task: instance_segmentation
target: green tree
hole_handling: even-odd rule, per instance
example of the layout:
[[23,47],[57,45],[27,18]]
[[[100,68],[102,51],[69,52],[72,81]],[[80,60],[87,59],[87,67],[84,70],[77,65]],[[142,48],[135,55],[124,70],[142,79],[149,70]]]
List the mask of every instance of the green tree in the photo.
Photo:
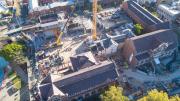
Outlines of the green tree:
[[171,97],[170,100],[171,101],[180,101],[180,97],[176,95],[176,96]]
[[135,32],[137,35],[141,35],[143,28],[141,24],[136,24],[134,25],[135,31]]
[[157,17],[159,17],[158,13],[156,12],[152,12],[153,15]]
[[109,89],[102,94],[100,96],[101,100],[104,101],[129,101],[127,97],[122,94],[123,90],[122,88],[114,86],[111,86]]
[[5,59],[12,62],[17,62],[15,63],[19,64],[23,63],[25,58],[24,57],[24,52],[23,51],[25,50],[25,46],[22,44],[15,42],[13,42],[13,43],[5,45],[2,49],[1,51],[0,49],[0,56],[4,57]]
[[147,96],[144,97],[138,100],[139,101],[180,101],[180,98],[177,96],[175,96],[171,98],[169,98],[167,93],[162,91],[159,91],[155,89],[150,91],[149,91]]
[[138,100],[139,101],[169,101],[169,99],[167,93],[160,91],[162,92],[160,92],[155,89],[153,91],[152,89],[149,93],[148,91],[148,95]]

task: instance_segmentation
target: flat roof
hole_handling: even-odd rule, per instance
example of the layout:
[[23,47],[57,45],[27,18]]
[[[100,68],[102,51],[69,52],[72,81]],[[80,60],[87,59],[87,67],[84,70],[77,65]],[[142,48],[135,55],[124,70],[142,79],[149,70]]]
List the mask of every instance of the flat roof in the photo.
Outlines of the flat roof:
[[180,14],[180,10],[176,9],[173,9],[174,6],[170,6],[165,4],[161,4],[157,7],[162,10],[163,10],[167,13],[168,13],[173,16],[174,15]]
[[46,6],[39,6],[38,4],[38,0],[30,0],[29,2],[29,6],[30,12],[37,11],[39,11],[53,8],[57,7],[61,7],[59,6],[63,7],[66,6],[73,5],[75,1],[74,0],[70,0],[64,1],[54,2]]
[[74,4],[74,0],[66,0],[68,1],[59,2],[55,2],[50,4],[50,8],[53,8],[61,6],[63,7],[64,6],[73,5]]
[[[97,14],[98,18],[97,22],[101,25],[104,25],[102,26],[106,29],[118,27],[121,25],[128,23],[130,23],[133,21],[127,16],[126,15],[126,14],[120,11],[118,10],[120,9],[106,9],[108,10],[104,10],[99,13],[98,12],[98,16]],[[118,17],[113,19],[112,17],[114,16],[115,15],[120,16]]]

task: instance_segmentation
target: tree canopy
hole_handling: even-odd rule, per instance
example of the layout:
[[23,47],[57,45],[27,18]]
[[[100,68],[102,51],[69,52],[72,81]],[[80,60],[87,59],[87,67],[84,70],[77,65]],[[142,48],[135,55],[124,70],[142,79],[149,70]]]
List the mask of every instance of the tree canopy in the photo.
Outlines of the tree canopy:
[[176,95],[176,96],[171,97],[170,100],[171,101],[180,101],[180,97]]
[[21,63],[22,62],[24,58],[24,54],[23,51],[25,50],[25,46],[22,44],[15,42],[13,42],[13,43],[5,45],[2,49],[1,51],[0,49],[0,56],[4,57],[7,61],[14,61],[18,63]]
[[127,97],[122,94],[123,89],[119,87],[113,86],[112,85],[109,89],[102,94],[100,96],[101,100],[104,101],[129,101]]
[[134,25],[135,31],[135,32],[137,35],[141,35],[143,28],[141,24],[136,24]]
[[147,96],[144,97],[138,100],[139,101],[180,101],[180,98],[177,96],[175,96],[171,98],[169,98],[167,93],[162,91],[159,91],[155,89],[150,91],[149,91]]

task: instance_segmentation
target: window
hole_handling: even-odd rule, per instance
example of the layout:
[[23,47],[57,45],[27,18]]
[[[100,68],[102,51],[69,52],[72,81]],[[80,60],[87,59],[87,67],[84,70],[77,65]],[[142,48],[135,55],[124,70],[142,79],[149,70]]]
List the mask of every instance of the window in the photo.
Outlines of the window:
[[82,101],[83,99],[83,97],[81,95],[79,98],[78,96],[78,100]]
[[92,95],[96,94],[96,91],[92,91],[91,94]]
[[138,65],[144,64],[143,63],[143,61],[139,61]]
[[133,53],[132,53],[129,58],[129,62],[131,62],[133,58],[134,54],[133,56]]

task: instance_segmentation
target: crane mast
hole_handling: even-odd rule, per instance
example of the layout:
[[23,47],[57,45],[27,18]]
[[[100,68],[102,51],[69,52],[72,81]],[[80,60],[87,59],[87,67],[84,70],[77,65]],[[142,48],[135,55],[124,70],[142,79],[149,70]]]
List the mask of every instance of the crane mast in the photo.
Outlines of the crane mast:
[[97,38],[97,27],[96,29],[97,25],[96,20],[97,16],[96,18],[97,14],[97,0],[93,0],[93,8],[92,6],[93,10],[93,25],[92,36],[93,40],[96,40]]
[[[62,45],[62,39],[61,41],[62,36],[64,33],[64,31],[70,19],[70,15],[69,15],[67,20],[64,26],[61,31],[57,30],[57,32],[60,32],[58,36],[57,37],[56,44],[59,45],[57,46]],[[75,8],[71,8],[71,10],[72,10],[70,14],[74,13]],[[75,6],[76,8],[76,3]]]

